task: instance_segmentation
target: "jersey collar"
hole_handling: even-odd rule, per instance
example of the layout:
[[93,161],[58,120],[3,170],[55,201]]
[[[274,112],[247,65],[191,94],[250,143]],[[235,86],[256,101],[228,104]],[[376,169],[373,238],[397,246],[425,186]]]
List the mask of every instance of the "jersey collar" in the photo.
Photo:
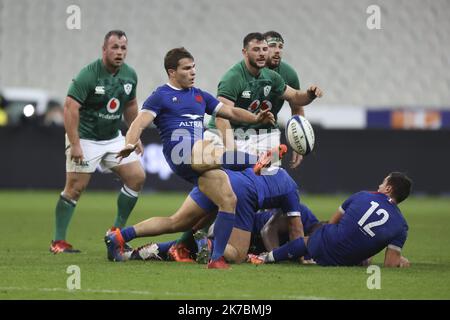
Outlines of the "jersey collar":
[[174,90],[178,91],[182,91],[187,89],[178,88],[172,85],[168,82],[165,84]]

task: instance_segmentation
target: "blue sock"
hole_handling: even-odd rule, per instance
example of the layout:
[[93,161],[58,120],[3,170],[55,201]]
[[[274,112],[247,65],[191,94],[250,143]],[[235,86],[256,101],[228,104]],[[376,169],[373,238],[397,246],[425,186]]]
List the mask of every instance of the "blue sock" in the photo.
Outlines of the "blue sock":
[[170,241],[161,243],[157,243],[159,252],[159,254],[163,254],[166,255],[170,247],[178,241],[174,240],[172,241]]
[[126,243],[136,238],[136,233],[134,227],[130,226],[132,227],[127,227],[121,230],[121,234]]
[[214,243],[212,255],[210,260],[216,260],[223,256],[225,248],[231,234],[235,219],[235,214],[231,213],[223,212],[218,212],[214,227]]
[[245,152],[232,150],[233,151],[226,151],[222,156],[222,168],[237,171],[241,171],[246,169],[251,168],[256,164],[258,157]]
[[291,241],[280,247],[272,251],[275,262],[281,261],[285,260],[296,259],[308,253],[307,250],[304,240],[304,238],[298,238],[298,239]]

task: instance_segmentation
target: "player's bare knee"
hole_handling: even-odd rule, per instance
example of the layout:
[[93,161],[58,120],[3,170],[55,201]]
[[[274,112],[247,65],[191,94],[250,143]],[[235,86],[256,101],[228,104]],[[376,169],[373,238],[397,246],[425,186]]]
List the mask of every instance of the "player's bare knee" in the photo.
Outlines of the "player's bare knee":
[[237,258],[237,262],[235,263],[242,263],[246,261],[247,259],[247,252],[242,252],[238,251],[239,253]]
[[237,198],[235,194],[232,192],[225,192],[221,198],[221,200],[219,204],[218,205],[220,210],[228,212],[234,212],[236,207],[237,202]]
[[72,186],[70,187],[66,187],[63,192],[64,197],[65,197],[71,200],[78,201],[82,194],[84,190],[84,187],[76,186]]
[[133,190],[137,192],[142,190],[142,189],[144,185],[146,176],[144,171],[143,170],[141,171],[137,171],[136,174],[133,175],[126,184],[128,186]]
[[226,260],[227,261],[231,263],[240,263],[236,261],[240,260],[239,259],[239,255],[237,250],[232,245],[228,244],[227,244],[225,249],[224,252],[224,257]]

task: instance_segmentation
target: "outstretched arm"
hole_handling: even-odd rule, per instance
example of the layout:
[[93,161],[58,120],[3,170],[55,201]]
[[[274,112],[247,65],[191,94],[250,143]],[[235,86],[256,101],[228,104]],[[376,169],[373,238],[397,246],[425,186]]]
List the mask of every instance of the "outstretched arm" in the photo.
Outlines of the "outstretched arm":
[[131,124],[127,132],[125,140],[125,147],[120,151],[116,157],[121,159],[129,156],[136,148],[139,142],[139,140],[143,130],[155,119],[154,115],[150,112],[145,111],[141,111],[134,120]]
[[253,124],[258,123],[269,123],[273,125],[275,124],[275,119],[272,113],[267,109],[258,113],[256,115],[244,109],[232,106],[227,104],[223,104],[223,106],[217,111],[217,116],[230,120],[232,120],[236,122]]
[[296,90],[289,86],[286,86],[285,92],[283,93],[282,98],[288,101],[292,107],[293,104],[298,107],[308,105],[317,97],[321,98],[323,94],[321,89],[315,85],[311,85],[306,91],[302,90]]
[[[235,149],[234,135],[230,124],[229,120],[225,119],[221,117],[216,117],[215,120],[216,127],[219,131],[221,135],[224,145],[227,150],[231,150]],[[230,100],[223,97],[218,97],[218,100],[225,104],[229,105],[234,107],[234,102]]]

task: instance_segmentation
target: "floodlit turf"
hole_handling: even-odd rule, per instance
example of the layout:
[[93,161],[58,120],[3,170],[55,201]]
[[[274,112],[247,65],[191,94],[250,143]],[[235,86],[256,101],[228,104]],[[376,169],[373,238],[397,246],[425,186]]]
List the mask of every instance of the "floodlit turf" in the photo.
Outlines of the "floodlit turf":
[[[367,285],[368,274],[366,268],[327,268],[315,266],[302,266],[290,263],[275,265],[254,266],[247,264],[233,266],[232,270],[207,270],[204,265],[167,262],[138,262],[114,263],[107,261],[103,237],[106,230],[114,220],[116,193],[86,192],[79,203],[69,230],[68,240],[84,252],[80,254],[66,254],[54,255],[47,252],[53,235],[54,209],[59,192],[10,192],[0,191],[0,299],[450,299],[450,198],[413,197],[400,206],[411,228],[404,252],[412,263],[411,269],[381,269],[381,289],[368,290]],[[183,201],[185,194],[143,194],[128,222],[135,223],[151,216],[167,215],[175,211]],[[346,195],[329,197],[307,195],[302,198],[321,219],[328,219],[344,199]],[[79,266],[81,273],[81,290],[67,290],[66,282],[69,276],[66,271],[70,265]],[[166,235],[156,239],[169,240],[177,235]],[[380,253],[375,259],[375,263],[380,264],[383,257]],[[131,242],[136,245],[144,243],[142,239]]]

